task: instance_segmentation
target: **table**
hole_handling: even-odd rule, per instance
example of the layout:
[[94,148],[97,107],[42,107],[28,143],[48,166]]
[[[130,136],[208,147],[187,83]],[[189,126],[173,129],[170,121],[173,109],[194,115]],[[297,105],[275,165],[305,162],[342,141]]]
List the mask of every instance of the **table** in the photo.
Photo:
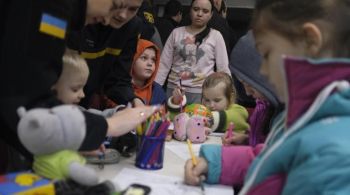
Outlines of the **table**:
[[[179,156],[173,152],[169,148],[173,146],[179,146],[187,148],[186,142],[181,142],[174,140],[165,143],[164,157],[163,168],[159,170],[148,170],[144,173],[150,173],[167,176],[173,176],[181,178],[184,178],[184,165],[186,160],[186,155]],[[120,163],[115,164],[105,165],[103,169],[99,169],[97,165],[87,165],[91,167],[96,170],[99,176],[101,181],[109,180],[113,180],[114,177],[124,169],[127,168],[135,170],[142,170],[134,166],[135,160],[135,156],[128,158],[121,157]],[[206,140],[205,144],[221,144],[221,138],[217,136],[208,136],[208,140]],[[232,188],[224,186],[224,188],[228,188],[232,195]],[[187,159],[190,159],[189,153]],[[195,144],[192,146],[196,146]]]

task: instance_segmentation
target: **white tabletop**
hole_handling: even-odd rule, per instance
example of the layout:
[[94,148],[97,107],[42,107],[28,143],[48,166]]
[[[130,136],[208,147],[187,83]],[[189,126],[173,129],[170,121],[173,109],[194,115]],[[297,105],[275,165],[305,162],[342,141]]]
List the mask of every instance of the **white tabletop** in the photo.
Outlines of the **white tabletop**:
[[[181,142],[173,140],[165,143],[164,158],[163,164],[163,168],[159,170],[148,170],[144,172],[145,174],[149,173],[167,176],[173,176],[181,178],[185,177],[184,176],[184,166],[186,159],[190,158],[189,154],[180,154],[179,152],[185,153],[189,151],[185,150],[184,151],[184,147],[188,148],[186,142]],[[101,181],[108,180],[113,180],[123,169],[127,168],[135,170],[143,170],[138,168],[134,165],[135,161],[135,156],[128,158],[121,157],[120,163],[115,164],[105,165],[103,169],[99,169],[97,165],[87,165],[95,169],[99,176]],[[221,144],[221,138],[217,136],[208,136],[208,140],[203,144]],[[177,147],[180,149],[174,153],[172,148],[176,148]],[[199,148],[199,146],[193,144],[193,148]]]
[[[149,170],[152,172],[163,175],[183,177],[184,175],[184,168],[185,160],[177,155],[167,148],[167,145],[183,145],[187,148],[186,142],[181,142],[173,140],[165,143],[165,147],[163,164],[163,168],[159,170]],[[120,163],[115,164],[105,165],[103,170],[99,169],[97,165],[87,165],[95,169],[99,176],[101,181],[112,179],[124,168],[139,169],[134,165],[135,161],[135,156],[131,156],[133,157],[127,158],[121,157]],[[216,136],[208,136],[208,140],[203,144],[221,144],[221,138]]]

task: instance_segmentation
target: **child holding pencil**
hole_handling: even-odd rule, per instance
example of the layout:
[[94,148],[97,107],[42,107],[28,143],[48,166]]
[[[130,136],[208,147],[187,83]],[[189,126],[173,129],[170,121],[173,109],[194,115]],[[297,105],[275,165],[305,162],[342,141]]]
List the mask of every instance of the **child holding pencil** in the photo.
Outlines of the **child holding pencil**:
[[287,195],[347,194],[350,190],[348,183],[350,176],[349,146],[350,106],[350,29],[348,24],[350,16],[350,2],[346,0],[261,0],[257,1],[252,24],[257,48],[263,59],[261,71],[274,86],[280,100],[287,105],[285,110],[277,116],[267,139],[265,147],[260,153],[254,148],[246,146],[226,147],[207,145],[201,148],[197,166],[193,167],[190,160],[186,163],[185,172],[185,183],[198,186],[201,175],[207,175],[207,183],[219,183],[236,186],[243,185],[239,195],[273,195],[282,194]]

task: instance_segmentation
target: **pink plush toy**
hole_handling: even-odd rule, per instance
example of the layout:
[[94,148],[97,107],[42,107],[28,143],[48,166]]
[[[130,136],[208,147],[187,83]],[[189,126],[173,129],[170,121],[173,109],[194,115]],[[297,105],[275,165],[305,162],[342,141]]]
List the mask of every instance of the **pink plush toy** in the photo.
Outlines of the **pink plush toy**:
[[206,130],[207,132],[208,127],[206,127],[207,122],[207,118],[203,116],[195,115],[194,115],[190,117],[189,114],[185,113],[181,113],[174,117],[174,136],[176,140],[182,141],[186,140],[186,137],[190,139],[192,143],[203,143],[206,139],[207,135]]
[[174,125],[174,138],[180,141],[184,141],[186,139],[187,135],[186,136],[187,123],[190,118],[188,114],[186,113],[181,113],[175,116],[173,121]]

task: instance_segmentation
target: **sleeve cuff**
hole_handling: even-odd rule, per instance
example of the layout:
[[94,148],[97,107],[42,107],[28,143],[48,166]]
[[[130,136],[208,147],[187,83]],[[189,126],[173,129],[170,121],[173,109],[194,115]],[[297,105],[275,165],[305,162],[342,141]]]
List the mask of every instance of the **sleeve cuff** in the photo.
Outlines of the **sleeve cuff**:
[[220,145],[206,144],[207,145],[202,145],[200,149],[200,154],[198,155],[206,159],[208,163],[208,172],[207,176],[206,183],[213,184],[218,184],[220,180],[221,172],[221,166],[222,168],[221,160],[222,148]]
[[180,104],[176,104],[172,103],[173,96],[169,97],[167,103],[168,109],[172,111],[179,112],[180,108],[185,106],[187,103],[187,99],[185,95],[183,95],[183,101],[181,102],[181,106]]
[[212,112],[213,120],[213,124],[211,128],[213,132],[218,132],[216,131],[224,132],[224,130],[223,130],[225,126],[226,120],[226,116],[225,111],[214,111]]

